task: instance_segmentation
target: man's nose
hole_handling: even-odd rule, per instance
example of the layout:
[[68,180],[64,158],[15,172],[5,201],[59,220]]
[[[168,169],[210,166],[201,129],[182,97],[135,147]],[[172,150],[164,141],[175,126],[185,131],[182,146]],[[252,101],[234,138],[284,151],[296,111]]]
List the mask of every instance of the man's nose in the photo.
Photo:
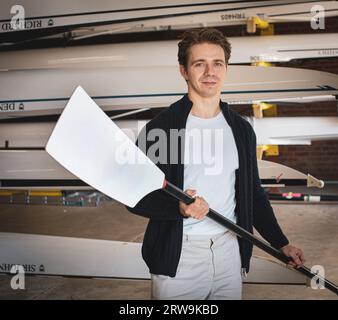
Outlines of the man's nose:
[[207,63],[205,69],[204,74],[207,75],[213,75],[214,73],[214,69],[212,65],[208,64]]

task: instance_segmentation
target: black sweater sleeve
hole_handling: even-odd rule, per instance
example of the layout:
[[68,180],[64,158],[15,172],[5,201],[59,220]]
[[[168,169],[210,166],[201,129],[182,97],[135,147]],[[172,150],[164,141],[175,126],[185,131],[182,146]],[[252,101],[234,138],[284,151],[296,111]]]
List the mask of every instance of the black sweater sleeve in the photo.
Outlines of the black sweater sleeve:
[[147,195],[137,203],[137,205],[133,208],[126,206],[127,209],[131,212],[138,215],[156,220],[178,220],[183,218],[179,211],[179,202],[175,199],[161,190],[156,190]]
[[272,208],[265,192],[261,184],[258,171],[256,152],[256,136],[254,131],[252,130],[252,144],[253,180],[253,224],[256,229],[263,237],[266,240],[273,246],[278,249],[288,244],[289,242],[285,235],[283,233],[277,221]]
[[[137,203],[133,208],[126,206],[127,209],[132,213],[156,220],[176,220],[183,219],[183,217],[180,213],[179,208],[179,201],[169,195],[163,190],[159,189],[152,192],[148,194]],[[163,126],[161,118],[158,117],[148,123],[141,131],[136,143],[144,153],[148,155],[147,152],[151,146],[154,142],[147,139],[147,134],[150,130],[160,126]],[[155,162],[155,160],[150,158],[165,174],[169,164],[160,164]]]

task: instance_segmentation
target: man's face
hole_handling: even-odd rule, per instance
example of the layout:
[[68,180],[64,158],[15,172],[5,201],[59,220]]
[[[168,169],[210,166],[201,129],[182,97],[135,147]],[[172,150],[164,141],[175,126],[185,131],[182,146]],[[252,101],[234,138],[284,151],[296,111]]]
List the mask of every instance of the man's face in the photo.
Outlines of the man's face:
[[212,97],[219,94],[224,83],[226,74],[227,66],[225,62],[225,54],[223,48],[219,45],[207,43],[200,44],[197,44],[192,46],[189,51],[187,70],[180,64],[180,71],[182,75],[188,82],[188,88],[198,95],[204,98]]

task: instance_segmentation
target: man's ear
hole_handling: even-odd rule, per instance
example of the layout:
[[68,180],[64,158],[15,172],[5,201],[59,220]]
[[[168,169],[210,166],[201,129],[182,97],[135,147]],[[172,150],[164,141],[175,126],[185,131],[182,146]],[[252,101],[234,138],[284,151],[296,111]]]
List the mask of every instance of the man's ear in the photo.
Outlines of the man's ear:
[[188,81],[188,76],[187,71],[184,66],[180,64],[179,66],[180,72],[183,78],[187,81]]

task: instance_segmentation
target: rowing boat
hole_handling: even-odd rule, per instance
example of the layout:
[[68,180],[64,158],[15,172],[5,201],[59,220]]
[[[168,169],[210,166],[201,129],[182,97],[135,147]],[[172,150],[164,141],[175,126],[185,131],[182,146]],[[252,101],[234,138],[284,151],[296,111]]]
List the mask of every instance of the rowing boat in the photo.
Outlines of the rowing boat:
[[[48,30],[61,35],[66,31],[76,32],[82,36],[88,36],[88,34],[105,32],[116,33],[146,31],[174,29],[184,29],[205,26],[222,26],[246,24],[249,18],[256,17],[268,22],[311,21],[319,16],[315,9],[325,12],[325,17],[338,15],[338,6],[337,1],[303,1],[299,0],[285,1],[278,0],[266,1],[246,1],[198,2],[191,0],[170,0],[164,4],[157,1],[148,0],[135,5],[135,1],[129,0],[111,2],[107,0],[98,2],[88,2],[84,4],[80,0],[72,1],[61,0],[57,3],[48,0],[48,5],[42,0],[29,1],[24,0],[20,3],[25,12],[25,20],[19,21],[15,24],[11,24],[13,16],[22,9],[11,8],[18,3],[13,0],[9,0],[1,2],[0,19],[0,33],[7,35],[3,40],[10,42],[12,33],[26,32],[27,37],[32,36],[36,30]],[[10,14],[12,9],[15,14]]]
[[[119,67],[124,66],[128,67],[177,66],[178,41],[172,40],[170,41],[153,41],[129,43],[91,45],[81,46],[69,46],[65,47],[4,51],[0,52],[0,70],[13,70],[79,68]],[[338,34],[332,33],[323,33],[321,34],[283,35],[239,37],[228,38],[232,49],[229,64],[246,64],[258,61],[277,62],[285,62],[297,59],[338,57]]]
[[[31,116],[51,114],[60,114],[74,89],[79,85],[83,86],[100,107],[105,111],[131,109],[165,107],[178,100],[186,91],[186,83],[180,75],[176,66],[159,67],[133,67],[70,69],[52,69],[0,72],[0,118]],[[268,68],[262,67],[232,65],[228,67],[227,77],[222,88],[222,98],[229,103],[251,103],[259,101],[275,101],[280,99],[305,97],[338,95],[338,75],[325,72],[295,68],[273,67]]]

